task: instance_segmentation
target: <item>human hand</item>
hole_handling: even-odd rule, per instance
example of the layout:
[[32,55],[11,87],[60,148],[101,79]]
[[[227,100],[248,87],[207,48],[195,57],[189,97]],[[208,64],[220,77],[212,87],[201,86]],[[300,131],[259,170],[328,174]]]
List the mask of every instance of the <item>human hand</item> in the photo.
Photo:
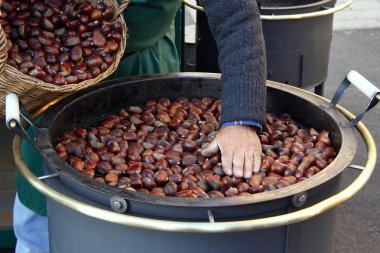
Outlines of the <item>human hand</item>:
[[261,164],[261,155],[262,149],[260,141],[255,131],[253,131],[250,127],[246,126],[237,125],[235,126],[231,126],[223,127],[216,136],[213,142],[212,142],[202,151],[202,155],[209,157],[215,155],[220,148],[221,152],[222,166],[225,174],[230,176],[250,178],[253,172],[258,172]]

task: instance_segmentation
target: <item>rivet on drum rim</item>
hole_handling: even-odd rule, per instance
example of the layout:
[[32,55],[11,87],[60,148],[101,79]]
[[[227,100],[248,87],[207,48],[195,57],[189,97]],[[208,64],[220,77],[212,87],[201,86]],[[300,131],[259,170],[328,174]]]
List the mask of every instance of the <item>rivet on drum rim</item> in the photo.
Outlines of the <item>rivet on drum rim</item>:
[[111,208],[116,212],[121,213],[125,213],[127,209],[128,205],[126,201],[122,198],[118,197],[115,197],[115,196],[111,198],[110,201]]
[[301,192],[303,193],[299,193],[293,196],[292,201],[293,206],[297,207],[301,207],[302,206],[306,203],[307,199],[307,192]]

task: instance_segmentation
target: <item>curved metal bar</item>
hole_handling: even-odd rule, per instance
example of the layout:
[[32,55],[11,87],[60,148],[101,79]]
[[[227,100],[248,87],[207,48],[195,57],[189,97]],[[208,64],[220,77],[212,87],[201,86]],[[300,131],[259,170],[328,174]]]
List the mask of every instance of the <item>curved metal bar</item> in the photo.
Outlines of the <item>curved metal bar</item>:
[[194,4],[187,0],[182,0],[183,3],[189,7],[195,9],[195,10],[203,12],[204,10],[204,8],[198,5]]
[[[22,159],[20,146],[21,142],[20,137],[16,136],[13,142],[13,152],[16,165],[22,174],[31,185],[47,197],[60,204],[83,214],[105,221],[132,227],[150,230],[157,230],[171,232],[221,233],[246,231],[270,228],[287,225],[303,221],[325,212],[333,208],[349,199],[357,193],[367,182],[373,173],[376,163],[376,147],[373,139],[370,133],[363,123],[360,122],[356,127],[366,144],[368,153],[365,168],[353,182],[346,188],[335,195],[307,208],[295,212],[271,217],[249,220],[211,223],[207,222],[193,222],[171,221],[138,217],[117,213],[92,206],[71,198],[59,192],[48,186],[41,181],[31,172]],[[349,119],[353,119],[354,115],[342,107],[338,105],[336,108]],[[319,98],[329,102],[329,100],[318,96]]]
[[[297,20],[302,19],[311,18],[329,15],[342,10],[346,8],[352,4],[353,0],[348,0],[348,1],[332,8],[320,11],[313,12],[302,14],[279,15],[260,15],[261,19],[264,20]],[[204,11],[204,8],[200,6],[193,4],[187,0],[182,0],[184,4],[198,11]]]

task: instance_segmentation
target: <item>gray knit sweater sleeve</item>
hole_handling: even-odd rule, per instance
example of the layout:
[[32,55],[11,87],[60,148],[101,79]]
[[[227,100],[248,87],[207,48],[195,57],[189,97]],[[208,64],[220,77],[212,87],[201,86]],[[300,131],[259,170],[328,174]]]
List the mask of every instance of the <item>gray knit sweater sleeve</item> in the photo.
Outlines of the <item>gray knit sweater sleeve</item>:
[[266,62],[265,47],[260,16],[256,0],[200,0],[201,5],[205,8],[210,28],[216,41],[219,52],[219,65],[221,70],[223,87],[222,94],[222,112],[221,123],[239,120],[253,120],[265,124],[266,89],[265,85],[266,75]]

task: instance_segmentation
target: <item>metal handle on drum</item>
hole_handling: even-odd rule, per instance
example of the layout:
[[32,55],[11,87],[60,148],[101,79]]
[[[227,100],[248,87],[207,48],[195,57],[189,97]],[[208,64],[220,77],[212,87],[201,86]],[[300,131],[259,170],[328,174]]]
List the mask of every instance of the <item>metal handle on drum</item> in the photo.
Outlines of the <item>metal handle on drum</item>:
[[341,99],[347,90],[351,83],[352,84],[365,95],[370,99],[370,100],[365,110],[360,114],[355,117],[347,126],[352,127],[356,126],[361,119],[362,119],[366,112],[367,112],[377,105],[380,100],[380,90],[359,73],[353,70],[351,70],[347,75],[347,76],[342,82],[335,93],[331,102],[332,106],[330,107],[335,107]]
[[[286,214],[270,217],[250,220],[223,222],[212,222],[214,216],[209,214],[210,222],[193,222],[171,221],[131,216],[106,210],[83,203],[75,199],[69,197],[53,189],[37,178],[29,169],[22,160],[20,148],[21,137],[16,136],[13,142],[13,152],[16,165],[22,174],[32,186],[47,197],[60,204],[81,213],[98,219],[117,224],[151,230],[157,230],[169,232],[185,232],[208,233],[221,233],[246,231],[271,228],[275,227],[284,226],[309,219],[325,212],[333,208],[349,199],[353,196],[367,183],[375,168],[377,156],[375,143],[370,133],[363,123],[359,122],[356,127],[366,144],[368,153],[365,167],[356,179],[347,187],[337,194],[314,205],[298,211]],[[349,119],[354,119],[353,115],[341,106],[337,105],[336,108]],[[319,98],[327,102],[331,102],[324,98]]]
[[20,116],[36,130],[37,128],[32,121],[32,117],[26,109],[24,105],[20,102],[18,96],[13,93],[9,93],[6,97],[6,105],[5,109],[6,119],[6,126],[11,130],[23,138],[29,141],[38,150],[40,150],[35,141],[28,134],[22,125],[20,120]]
[[[264,20],[295,20],[325,16],[329,15],[342,10],[348,7],[352,4],[353,0],[348,0],[348,1],[338,6],[320,11],[302,14],[280,15],[260,15],[261,19]],[[185,5],[198,11],[204,11],[204,8],[198,5],[192,3],[187,0],[182,0]]]

